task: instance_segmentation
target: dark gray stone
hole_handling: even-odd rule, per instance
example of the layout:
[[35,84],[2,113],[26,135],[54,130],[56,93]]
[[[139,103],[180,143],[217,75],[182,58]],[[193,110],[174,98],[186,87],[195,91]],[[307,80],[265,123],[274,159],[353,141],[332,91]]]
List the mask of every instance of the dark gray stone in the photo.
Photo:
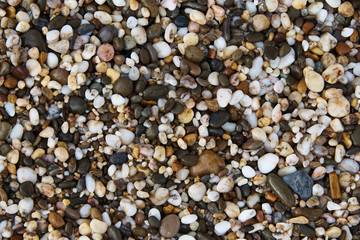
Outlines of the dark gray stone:
[[110,157],[110,162],[113,164],[122,164],[127,162],[128,158],[128,157],[127,153],[119,152],[114,154]]
[[226,111],[216,111],[218,112],[213,112],[210,117],[210,121],[209,123],[211,127],[217,128],[221,127],[224,123],[228,122],[230,118],[230,114]]
[[306,200],[312,196],[312,187],[314,183],[311,177],[304,171],[297,171],[297,172],[287,175],[283,177],[283,181],[297,194],[298,194],[301,199]]

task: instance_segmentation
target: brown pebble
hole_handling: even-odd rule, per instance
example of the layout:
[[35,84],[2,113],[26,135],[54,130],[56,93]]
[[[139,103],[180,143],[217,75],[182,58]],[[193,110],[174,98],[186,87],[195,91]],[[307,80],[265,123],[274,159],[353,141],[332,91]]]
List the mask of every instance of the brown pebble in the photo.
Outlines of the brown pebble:
[[238,86],[236,86],[237,91],[238,90],[242,90],[244,94],[248,94],[249,90],[249,82],[245,81],[241,82],[240,83]]
[[186,135],[184,138],[185,143],[189,146],[193,146],[195,143],[197,139],[197,135],[196,133],[193,133]]
[[27,68],[24,66],[22,65],[18,65],[20,66],[15,67],[12,72],[14,76],[18,78],[19,79],[23,79],[29,76],[29,72]]
[[331,196],[332,199],[340,199],[341,197],[341,193],[340,186],[337,174],[334,172],[333,172],[329,174],[329,181]]
[[102,217],[102,215],[100,211],[95,207],[93,207],[92,209],[91,207],[90,214],[91,219],[97,219],[101,221],[103,220]]
[[14,77],[10,76],[5,80],[4,86],[7,88],[12,89],[16,87],[17,83],[17,81]]
[[48,53],[46,52],[41,52],[39,57],[39,61],[40,65],[43,65],[47,59],[48,55]]
[[322,210],[321,209],[311,208],[306,208],[296,207],[293,212],[294,216],[304,216],[310,220],[311,221],[313,221],[317,219],[321,216],[322,212]]
[[349,53],[350,53],[351,49],[346,43],[342,42],[338,42],[337,46],[335,48],[336,52],[340,55],[345,55]]
[[302,29],[304,33],[304,34],[308,34],[315,26],[314,23],[310,22],[305,22],[302,27]]
[[223,158],[213,151],[210,150],[206,150],[202,152],[202,153],[199,157],[198,161],[196,165],[190,167],[190,174],[193,176],[202,176],[207,175],[212,173],[217,174],[225,167],[225,163],[223,159]]
[[3,188],[0,188],[0,201],[2,201],[7,202],[8,198],[8,196],[6,192]]
[[105,44],[100,45],[97,50],[97,55],[99,56],[100,60],[107,62],[112,60],[114,57],[115,51],[112,45],[108,43],[103,43]]
[[49,217],[48,215],[48,219],[51,225],[56,228],[61,228],[65,223],[62,217],[58,214],[54,212],[50,212]]
[[175,236],[178,232],[180,228],[180,221],[177,215],[173,214],[166,216],[163,220],[162,218],[161,225],[159,231],[162,236],[166,238],[171,238]]

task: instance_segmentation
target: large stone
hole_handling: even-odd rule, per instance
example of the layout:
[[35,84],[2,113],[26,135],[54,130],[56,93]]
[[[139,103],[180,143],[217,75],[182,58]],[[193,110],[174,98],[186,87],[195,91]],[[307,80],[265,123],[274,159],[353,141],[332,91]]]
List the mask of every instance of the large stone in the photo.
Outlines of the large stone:
[[295,206],[295,198],[293,193],[283,180],[277,175],[274,173],[270,173],[267,177],[267,181],[269,185],[281,201],[284,204],[288,207],[290,208],[294,206]]
[[306,200],[312,196],[312,187],[314,183],[311,177],[304,171],[297,171],[297,172],[287,175],[283,177],[284,182],[297,194],[298,194],[301,199]]
[[161,225],[159,231],[162,236],[166,238],[173,238],[178,232],[180,228],[180,220],[177,215],[173,214],[167,216],[161,221]]
[[44,39],[42,34],[38,30],[34,29],[31,29],[25,33],[21,36],[24,46],[26,46],[30,48],[35,47],[37,47],[39,50],[40,51],[48,52],[47,45]]
[[207,175],[212,173],[216,174],[220,172],[219,171],[225,167],[225,163],[223,159],[223,158],[213,151],[209,150],[206,150],[202,152],[202,153],[199,157],[198,161],[196,165],[190,167],[190,174],[193,176],[200,176]]
[[223,110],[221,111],[213,112],[210,117],[210,119],[209,123],[211,127],[218,128],[222,126],[224,124],[230,120],[230,115],[227,111],[223,111]]

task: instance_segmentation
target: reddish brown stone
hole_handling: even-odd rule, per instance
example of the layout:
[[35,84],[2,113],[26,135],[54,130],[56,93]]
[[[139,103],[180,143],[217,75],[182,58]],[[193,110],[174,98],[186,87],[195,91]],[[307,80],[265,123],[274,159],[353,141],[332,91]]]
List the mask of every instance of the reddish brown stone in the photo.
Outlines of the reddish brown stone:
[[304,34],[308,34],[315,26],[314,23],[310,22],[305,22],[302,27],[302,29],[304,33]]
[[349,53],[350,53],[351,49],[347,44],[343,42],[339,42],[336,47],[335,49],[338,54],[341,55],[345,55]]
[[15,77],[10,76],[5,80],[4,85],[5,87],[11,89],[15,88],[17,84],[17,79],[13,78]]
[[16,67],[15,67],[12,72],[14,76],[18,78],[19,79],[23,79],[29,76],[29,72],[27,68],[24,66],[20,65]]

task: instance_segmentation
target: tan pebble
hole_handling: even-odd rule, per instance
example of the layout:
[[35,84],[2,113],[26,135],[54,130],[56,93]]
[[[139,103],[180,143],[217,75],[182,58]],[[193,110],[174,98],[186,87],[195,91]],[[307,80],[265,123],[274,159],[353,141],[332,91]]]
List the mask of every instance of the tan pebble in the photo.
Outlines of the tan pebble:
[[40,193],[50,198],[54,196],[55,192],[54,188],[49,184],[45,183],[37,183],[36,186],[39,190]]
[[348,1],[347,1],[343,3],[339,6],[338,11],[341,14],[345,17],[352,17],[354,14],[354,8],[350,2]]
[[45,154],[45,150],[40,148],[36,149],[31,155],[31,158],[34,159],[40,158],[41,157]]
[[57,147],[54,152],[55,155],[57,159],[61,161],[61,162],[65,162],[69,157],[69,154],[67,150],[63,147]]
[[265,30],[270,27],[270,22],[266,16],[262,14],[258,14],[254,16],[252,20],[252,25],[253,25],[256,32],[259,32]]
[[305,224],[309,223],[309,221],[306,217],[302,216],[297,216],[299,217],[296,217],[289,219],[289,222],[299,224]]
[[182,113],[178,115],[178,118],[180,122],[186,124],[193,120],[194,114],[193,110],[185,107],[183,112]]
[[49,217],[48,215],[48,219],[51,225],[56,228],[61,228],[65,223],[62,217],[58,214],[54,212],[50,212]]
[[305,82],[307,87],[312,91],[315,92],[320,92],[323,90],[325,83],[324,85],[324,80],[322,76],[318,73],[314,71],[311,71],[305,72],[305,68],[304,70]]
[[324,236],[330,238],[330,239],[337,238],[341,235],[342,230],[338,227],[332,227],[328,229],[325,232]]

